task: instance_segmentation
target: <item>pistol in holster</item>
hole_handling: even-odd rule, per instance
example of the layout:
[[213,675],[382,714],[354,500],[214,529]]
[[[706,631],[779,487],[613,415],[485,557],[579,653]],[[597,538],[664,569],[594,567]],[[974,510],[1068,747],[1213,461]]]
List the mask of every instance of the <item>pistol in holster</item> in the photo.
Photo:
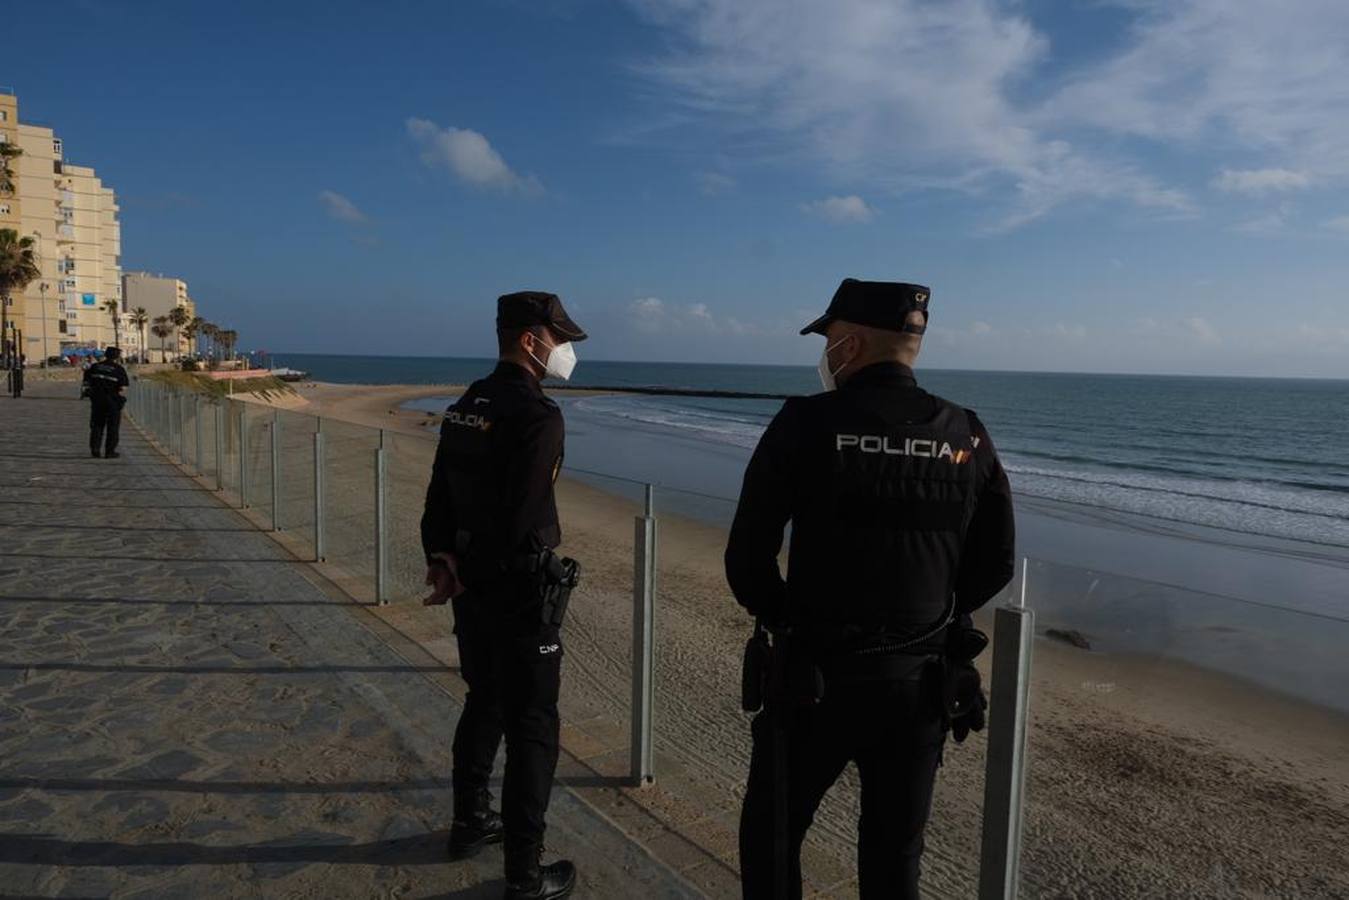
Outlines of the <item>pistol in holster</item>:
[[538,573],[542,602],[541,619],[545,626],[560,627],[564,619],[572,592],[579,582],[581,568],[579,562],[569,557],[561,557],[550,551],[546,551],[540,558]]
[[824,683],[821,671],[807,652],[792,652],[791,630],[784,626],[770,628],[756,619],[755,630],[745,647],[742,671],[742,710],[754,712],[766,707],[785,711],[818,703],[824,697]]

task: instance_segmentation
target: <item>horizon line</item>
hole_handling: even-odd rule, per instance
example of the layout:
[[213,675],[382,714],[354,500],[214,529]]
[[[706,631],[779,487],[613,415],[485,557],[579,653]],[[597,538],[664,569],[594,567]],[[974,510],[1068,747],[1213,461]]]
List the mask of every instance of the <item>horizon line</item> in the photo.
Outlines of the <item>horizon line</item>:
[[[1182,378],[1201,378],[1243,380],[1349,381],[1349,376],[1242,374],[1215,374],[1171,372],[1038,370],[984,368],[918,367],[914,372],[967,372],[997,374],[1051,375],[1079,375],[1129,377]],[[450,356],[402,354],[341,353],[333,352],[255,350],[251,353],[272,356],[282,355],[343,357],[365,359],[450,360],[484,362],[495,362],[496,356]],[[634,365],[722,366],[750,368],[813,368],[807,363],[750,363],[671,360],[630,360],[587,357],[586,361]]]

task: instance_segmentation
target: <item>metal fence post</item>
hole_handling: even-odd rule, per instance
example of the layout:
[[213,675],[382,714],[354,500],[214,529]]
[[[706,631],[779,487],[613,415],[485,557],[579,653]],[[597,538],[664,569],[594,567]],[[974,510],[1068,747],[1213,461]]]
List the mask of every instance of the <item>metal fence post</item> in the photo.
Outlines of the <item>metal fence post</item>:
[[271,485],[272,519],[273,531],[281,531],[279,508],[280,495],[279,486],[279,447],[280,429],[279,412],[274,410],[271,428]]
[[634,533],[634,566],[630,778],[634,785],[642,786],[654,782],[652,737],[653,727],[654,664],[654,604],[656,589],[657,522],[654,513],[654,487],[647,483],[645,491],[645,514],[636,518]]
[[318,421],[318,430],[313,434],[314,488],[314,531],[315,561],[320,562],[325,560],[324,498],[324,437],[321,431],[321,417]]
[[202,476],[204,472],[203,429],[201,415],[201,395],[194,395],[195,455],[195,468],[197,476]]
[[[375,592],[376,600],[379,605],[387,604],[386,584],[387,552],[385,477],[385,448],[381,446],[375,450]],[[381,429],[381,445],[383,441],[383,433]]]
[[224,428],[225,419],[223,403],[216,403],[215,408],[215,449],[216,491],[222,491],[224,484]]
[[1023,560],[1019,602],[996,608],[991,669],[990,701],[978,900],[1008,900],[1017,896],[1019,888],[1019,864],[1021,851],[1030,666],[1034,631],[1034,612],[1025,606],[1028,560]]
[[247,508],[247,454],[246,450],[247,426],[247,416],[242,403],[239,403],[239,426],[238,430],[239,438],[238,446],[239,468],[239,505],[240,509]]

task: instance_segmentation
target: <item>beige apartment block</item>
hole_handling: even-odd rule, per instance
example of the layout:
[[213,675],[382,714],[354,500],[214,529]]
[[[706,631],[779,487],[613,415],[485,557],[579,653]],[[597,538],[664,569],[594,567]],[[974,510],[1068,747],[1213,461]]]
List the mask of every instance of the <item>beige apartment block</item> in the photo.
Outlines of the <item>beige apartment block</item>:
[[[18,106],[16,97],[0,89],[0,143],[18,145]],[[0,192],[0,228],[14,230],[22,234],[22,193],[16,190],[12,192]],[[6,332],[1,336],[7,341],[13,341],[22,325],[24,308],[22,296],[17,294],[9,299],[0,319]],[[18,171],[15,165],[16,177]]]
[[[24,151],[16,161],[17,198],[0,198],[0,204],[14,203],[20,236],[33,237],[41,275],[15,300],[14,317],[23,334],[23,351],[30,365],[77,347],[102,348],[113,344],[120,327],[120,315],[125,313],[121,290],[119,209],[113,189],[103,184],[93,168],[72,164],[66,159],[62,140],[49,128],[20,121],[16,96],[0,94],[0,111],[7,113],[0,130]],[[112,315],[102,307],[110,299],[119,304],[119,325],[114,327]]]
[[[122,276],[125,304],[128,311],[133,312],[138,308],[144,308],[150,320],[170,314],[175,307],[185,308],[189,319],[196,316],[196,307],[189,293],[187,283],[181,279],[160,274],[144,272],[128,272]],[[160,340],[150,333],[147,325],[145,346],[149,349],[152,361],[162,361],[162,356],[167,355],[171,358],[191,352],[190,340],[178,333],[165,339],[166,355],[160,352]]]

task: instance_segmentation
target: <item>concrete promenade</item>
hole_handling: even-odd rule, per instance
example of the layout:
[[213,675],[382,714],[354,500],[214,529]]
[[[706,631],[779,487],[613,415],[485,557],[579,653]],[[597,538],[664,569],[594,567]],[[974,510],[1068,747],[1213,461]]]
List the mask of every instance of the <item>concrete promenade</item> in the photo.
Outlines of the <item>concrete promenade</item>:
[[[449,864],[444,854],[450,815],[449,746],[460,705],[435,682],[446,670],[383,641],[369,611],[340,594],[266,535],[170,464],[124,422],[121,460],[92,460],[87,449],[87,409],[72,383],[36,383],[23,399],[0,398],[0,895],[55,897],[496,897],[503,888],[499,847],[470,862]],[[577,897],[685,897],[697,892],[578,798],[563,777],[553,793],[549,850],[575,859],[582,873]]]

